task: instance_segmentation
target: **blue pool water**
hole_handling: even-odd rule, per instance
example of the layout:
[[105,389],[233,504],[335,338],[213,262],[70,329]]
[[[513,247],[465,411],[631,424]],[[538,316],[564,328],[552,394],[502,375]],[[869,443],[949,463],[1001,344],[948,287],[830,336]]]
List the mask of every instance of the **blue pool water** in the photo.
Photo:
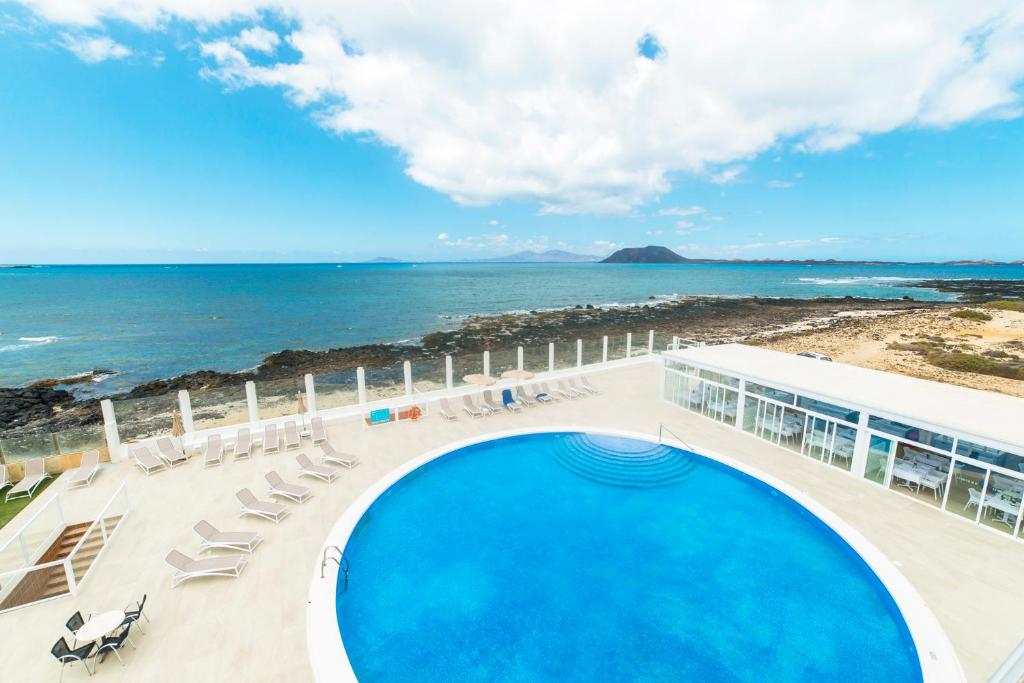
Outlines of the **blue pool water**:
[[646,442],[607,436],[560,433],[529,435],[487,442],[452,452],[411,473],[383,494],[363,517],[344,550],[352,565],[348,589],[338,597],[337,612],[342,638],[354,672],[361,681],[599,681],[648,680],[752,681],[920,681],[921,674],[912,640],[892,598],[857,554],[813,515],[769,486],[711,460]]

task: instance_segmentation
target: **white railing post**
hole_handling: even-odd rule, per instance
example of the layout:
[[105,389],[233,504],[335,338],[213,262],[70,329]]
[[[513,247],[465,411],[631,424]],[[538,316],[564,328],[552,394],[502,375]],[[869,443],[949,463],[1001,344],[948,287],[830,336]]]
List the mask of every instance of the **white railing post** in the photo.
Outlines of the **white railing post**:
[[307,413],[314,415],[317,413],[316,401],[315,380],[313,374],[306,374],[304,377],[304,381],[306,397],[306,403]]
[[522,346],[517,346],[517,367],[520,371],[524,369],[524,350]]
[[356,376],[357,380],[357,391],[358,401],[360,405],[364,405],[367,401],[366,383],[365,376],[365,370],[361,365],[357,370]]
[[194,423],[189,391],[183,389],[178,391],[178,400],[182,423],[184,429],[187,435],[194,432]]
[[608,363],[608,337],[603,335],[602,342],[602,363]]
[[583,363],[582,356],[583,358],[583,343],[582,339],[577,339],[577,347],[576,351],[577,361],[576,363],[577,367],[582,367]]
[[77,583],[75,579],[70,557],[64,560],[64,568],[69,591],[72,595],[77,595]]
[[632,333],[631,332],[628,332],[626,336],[626,359],[631,357]]
[[653,355],[654,351],[654,344],[655,334],[653,330],[650,329],[648,339],[648,353]]
[[101,534],[105,545],[109,537],[108,536],[107,531],[105,525],[105,518],[101,517],[99,518]]
[[247,381],[245,384],[245,390],[247,403],[249,422],[254,423],[259,423],[260,419],[255,383],[252,381]]
[[108,399],[103,399],[100,403],[104,426],[104,431],[109,455],[112,461],[116,462],[122,460],[121,451],[121,444],[115,414],[112,406],[112,402]]
[[555,346],[554,342],[549,342],[548,364],[548,368],[549,372],[553,372],[555,368]]
[[447,390],[451,391],[454,385],[453,378],[453,361],[451,355],[445,355],[445,377]]
[[672,339],[672,350],[678,350],[679,348],[679,342],[680,338],[677,336],[673,336]]
[[483,352],[483,374],[489,376],[490,374],[490,353],[488,349]]
[[412,396],[413,392],[413,387],[411,363],[409,360],[403,362],[403,371],[406,396]]

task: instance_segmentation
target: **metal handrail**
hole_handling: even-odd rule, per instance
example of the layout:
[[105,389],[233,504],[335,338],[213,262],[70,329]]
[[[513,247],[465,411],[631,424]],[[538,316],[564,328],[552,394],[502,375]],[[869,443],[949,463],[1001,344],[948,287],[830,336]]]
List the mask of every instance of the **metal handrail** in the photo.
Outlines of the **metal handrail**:
[[988,683],[1018,683],[1024,679],[1024,641],[1021,641],[1011,652],[997,670],[988,680]]
[[663,433],[666,432],[674,437],[678,441],[684,445],[688,450],[693,451],[695,450],[693,446],[679,436],[663,424],[659,422],[658,440],[659,444],[663,443]]

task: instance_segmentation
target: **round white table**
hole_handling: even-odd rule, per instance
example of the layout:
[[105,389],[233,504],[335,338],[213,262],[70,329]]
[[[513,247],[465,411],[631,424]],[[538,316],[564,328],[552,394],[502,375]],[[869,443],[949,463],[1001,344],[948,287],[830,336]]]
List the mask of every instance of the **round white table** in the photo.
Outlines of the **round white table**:
[[125,618],[125,612],[121,611],[110,611],[104,613],[98,614],[89,619],[86,623],[75,632],[75,638],[79,641],[96,641],[111,633],[121,625]]

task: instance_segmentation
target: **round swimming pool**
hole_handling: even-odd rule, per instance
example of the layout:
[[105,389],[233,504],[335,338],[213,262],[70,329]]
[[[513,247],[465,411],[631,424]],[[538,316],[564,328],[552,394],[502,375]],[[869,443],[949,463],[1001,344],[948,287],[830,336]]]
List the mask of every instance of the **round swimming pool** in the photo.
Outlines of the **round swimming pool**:
[[715,460],[647,441],[592,433],[561,432],[520,435],[483,442],[451,451],[412,470],[377,496],[350,531],[344,553],[351,569],[347,580],[339,573],[336,603],[337,623],[351,670],[362,681],[710,680],[721,681],[785,680],[914,681],[923,679],[918,650],[899,608],[873,570],[834,530],[778,489]]

